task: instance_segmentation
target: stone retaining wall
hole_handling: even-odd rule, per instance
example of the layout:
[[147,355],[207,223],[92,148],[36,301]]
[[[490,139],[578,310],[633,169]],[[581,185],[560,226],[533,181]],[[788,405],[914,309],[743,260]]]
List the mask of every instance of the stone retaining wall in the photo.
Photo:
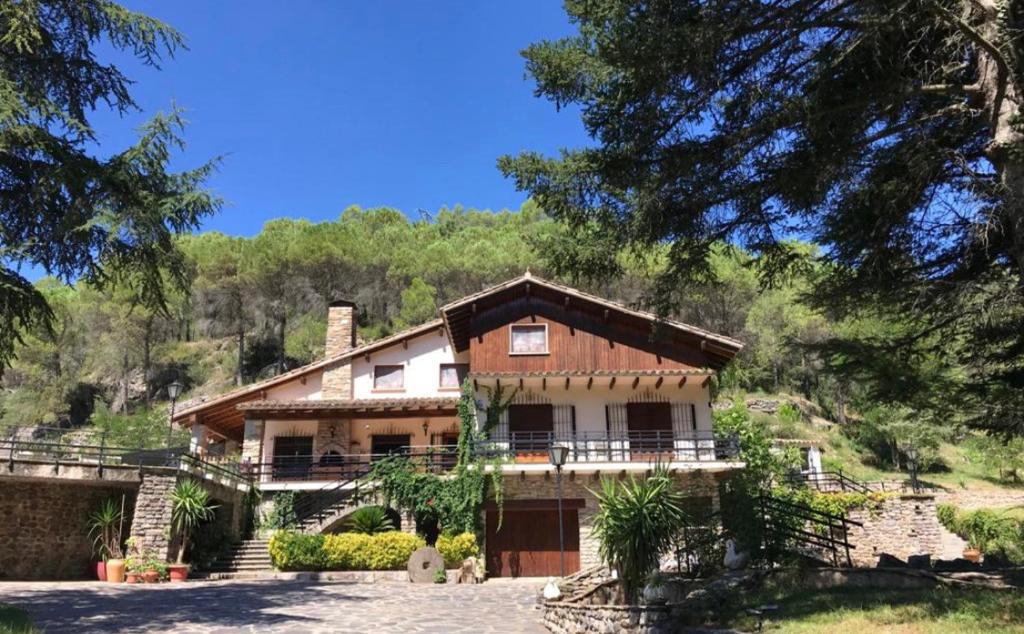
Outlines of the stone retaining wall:
[[542,623],[548,630],[557,634],[581,634],[629,632],[639,634],[667,634],[677,631],[670,609],[665,606],[628,606],[584,605],[562,602],[548,602],[543,605]]
[[880,554],[885,553],[904,559],[912,555],[930,554],[937,557],[942,553],[942,530],[937,518],[935,496],[930,494],[903,494],[883,500],[878,508],[856,508],[849,511],[848,518],[863,523],[863,527],[852,527],[849,532],[849,541],[857,547],[850,552],[854,565],[871,567],[876,565]]
[[90,564],[96,560],[89,535],[88,518],[106,499],[113,498],[120,507],[122,493],[125,497],[125,533],[131,524],[135,493],[131,488],[78,482],[66,480],[38,481],[17,481],[6,479],[0,484],[0,564],[0,580],[54,580],[86,578],[90,573]]

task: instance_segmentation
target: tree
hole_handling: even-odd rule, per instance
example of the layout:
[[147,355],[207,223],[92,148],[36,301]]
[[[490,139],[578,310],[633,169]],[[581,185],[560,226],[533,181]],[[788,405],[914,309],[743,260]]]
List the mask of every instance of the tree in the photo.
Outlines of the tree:
[[[643,249],[668,243],[668,260],[655,289],[659,295],[714,278],[709,261],[715,243],[742,243],[760,257],[764,282],[774,281],[791,268],[795,254],[785,239],[798,233],[821,245],[828,272],[814,290],[819,304],[840,313],[868,303],[887,304],[916,322],[901,345],[936,331],[984,342],[989,355],[972,354],[970,345],[956,352],[972,369],[964,396],[974,396],[975,423],[1024,434],[1024,369],[1019,351],[1024,345],[1024,316],[1004,309],[988,337],[972,319],[981,302],[1022,305],[1024,287],[1024,130],[1016,123],[1024,74],[1023,6],[991,0],[912,0],[895,5],[884,1],[792,0],[766,3],[737,0],[567,0],[566,9],[580,32],[573,37],[531,45],[524,53],[539,94],[561,106],[577,105],[596,146],[563,152],[557,160],[529,152],[499,159],[499,167],[554,217],[577,227],[599,226],[623,248]],[[976,289],[982,285],[999,289],[979,299]],[[993,372],[989,362],[1002,357],[1003,363]]]
[[396,321],[399,328],[406,328],[423,323],[437,316],[436,289],[416,276],[401,294],[401,307]]
[[0,363],[10,363],[20,332],[54,324],[55,315],[45,296],[19,272],[23,265],[36,266],[64,282],[80,279],[97,286],[115,283],[130,286],[146,307],[165,311],[167,287],[187,284],[185,265],[173,242],[173,235],[197,228],[201,218],[219,208],[220,201],[201,186],[215,167],[215,161],[178,173],[167,171],[172,150],[182,146],[183,119],[179,110],[154,116],[142,129],[137,144],[103,158],[92,151],[98,141],[87,116],[103,104],[121,114],[137,108],[129,91],[131,82],[116,66],[100,62],[96,56],[99,43],[132,53],[146,65],[156,66],[183,45],[182,35],[165,24],[105,0],[37,0],[0,3]]

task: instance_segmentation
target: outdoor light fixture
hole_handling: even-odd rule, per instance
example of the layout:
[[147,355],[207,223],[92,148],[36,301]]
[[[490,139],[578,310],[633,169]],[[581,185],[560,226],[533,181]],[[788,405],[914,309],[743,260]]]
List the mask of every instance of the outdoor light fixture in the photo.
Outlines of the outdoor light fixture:
[[424,421],[422,425],[422,428],[424,436],[426,436],[428,431],[428,427],[429,427],[428,421]]
[[170,457],[172,433],[173,429],[173,423],[176,401],[183,389],[183,385],[179,381],[175,381],[166,386],[168,396],[171,400],[170,412],[167,439],[166,448],[167,448],[168,458]]
[[551,464],[555,467],[556,471],[559,529],[560,559],[560,576],[565,578],[564,541],[563,519],[562,502],[562,488],[561,473],[569,452],[569,448],[563,445],[555,444],[549,445],[549,459]]

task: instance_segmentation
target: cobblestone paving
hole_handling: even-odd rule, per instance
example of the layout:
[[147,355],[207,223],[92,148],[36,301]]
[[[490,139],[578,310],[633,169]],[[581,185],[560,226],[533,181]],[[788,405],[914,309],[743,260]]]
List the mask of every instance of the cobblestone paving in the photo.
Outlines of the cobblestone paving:
[[379,632],[384,633],[426,632],[498,634],[503,633],[540,634],[547,631],[539,625],[540,613],[535,607],[540,584],[533,581],[493,581],[480,585],[314,583],[298,581],[200,581],[181,584],[118,586],[93,582],[35,583],[0,583],[0,601],[26,609],[46,634],[108,632],[162,632],[216,634],[234,632],[253,632],[282,634]]

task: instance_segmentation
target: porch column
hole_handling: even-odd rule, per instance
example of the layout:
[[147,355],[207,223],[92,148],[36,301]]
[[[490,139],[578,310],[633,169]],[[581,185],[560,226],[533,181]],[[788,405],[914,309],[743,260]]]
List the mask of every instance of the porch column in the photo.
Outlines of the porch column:
[[200,455],[206,453],[208,440],[207,429],[204,424],[196,423],[191,428],[190,446],[189,446],[190,452]]
[[253,465],[257,465],[262,462],[263,439],[265,423],[264,420],[246,419],[244,425],[244,431],[242,449],[242,463],[248,462]]

